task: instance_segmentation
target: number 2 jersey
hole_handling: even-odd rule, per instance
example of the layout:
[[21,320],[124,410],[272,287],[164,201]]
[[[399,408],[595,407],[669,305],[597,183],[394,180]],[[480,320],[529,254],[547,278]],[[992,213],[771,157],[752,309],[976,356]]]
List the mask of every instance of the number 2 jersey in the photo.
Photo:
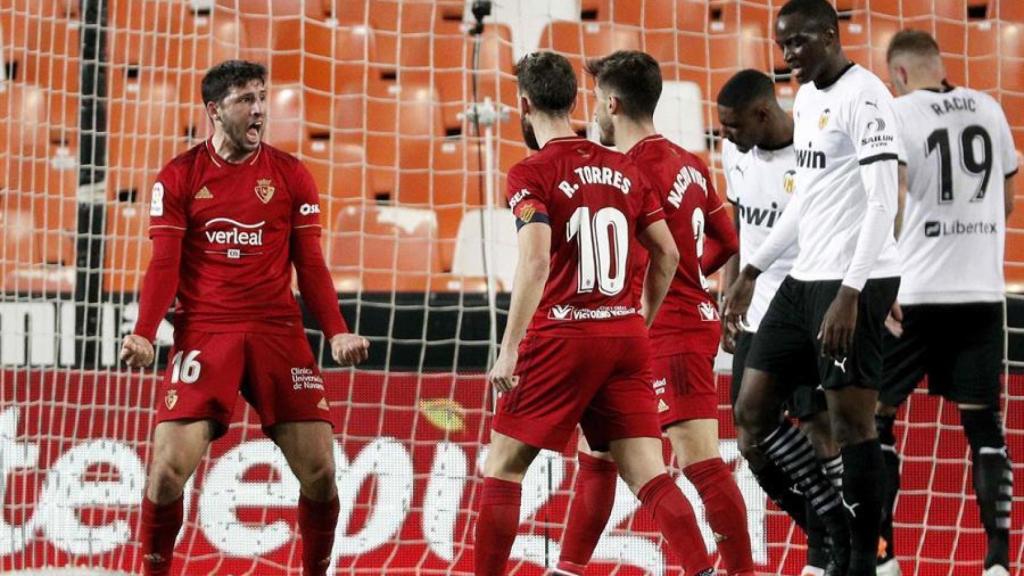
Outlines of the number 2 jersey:
[[903,304],[930,304],[1002,301],[1004,296],[1003,260],[1005,231],[1004,178],[1017,173],[1017,160],[1012,135],[1004,113],[997,102],[987,94],[966,88],[947,86],[944,91],[918,90],[896,99],[895,110],[908,162],[908,188],[903,227],[898,245],[903,267],[899,301]]
[[646,334],[646,329],[640,311],[639,294],[633,289],[635,276],[643,273],[636,251],[630,249],[633,239],[649,225],[664,218],[663,211],[636,165],[626,156],[579,137],[553,138],[538,152],[512,167],[507,178],[508,201],[519,228],[536,223],[551,225],[550,271],[540,304],[529,326],[529,332],[547,336],[570,337],[635,336]]
[[701,159],[662,136],[656,134],[639,141],[627,154],[643,171],[664,211],[665,218],[680,253],[680,259],[668,293],[650,329],[654,357],[681,353],[716,354],[720,338],[720,320],[715,299],[709,292],[709,284],[703,272],[702,263],[706,264],[705,237],[730,238],[730,244],[736,246],[736,234],[722,201],[716,192],[707,167]]

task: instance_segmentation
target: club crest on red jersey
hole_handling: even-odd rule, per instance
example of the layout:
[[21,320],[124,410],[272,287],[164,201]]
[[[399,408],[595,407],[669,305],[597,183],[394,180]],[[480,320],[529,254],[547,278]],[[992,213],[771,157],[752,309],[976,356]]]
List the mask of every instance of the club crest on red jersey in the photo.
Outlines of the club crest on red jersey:
[[264,204],[268,203],[272,198],[276,189],[272,184],[272,180],[268,178],[266,179],[258,179],[257,184],[254,189],[257,196]]
[[177,391],[172,389],[167,391],[164,401],[166,406],[168,410],[173,410],[178,400]]

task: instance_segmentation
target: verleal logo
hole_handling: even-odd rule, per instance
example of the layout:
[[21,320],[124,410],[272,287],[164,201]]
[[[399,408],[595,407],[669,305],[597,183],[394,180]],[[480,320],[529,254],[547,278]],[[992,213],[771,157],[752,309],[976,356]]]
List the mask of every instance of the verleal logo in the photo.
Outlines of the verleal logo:
[[574,307],[570,305],[554,305],[549,312],[549,318],[556,320],[565,320],[570,316],[574,309]]

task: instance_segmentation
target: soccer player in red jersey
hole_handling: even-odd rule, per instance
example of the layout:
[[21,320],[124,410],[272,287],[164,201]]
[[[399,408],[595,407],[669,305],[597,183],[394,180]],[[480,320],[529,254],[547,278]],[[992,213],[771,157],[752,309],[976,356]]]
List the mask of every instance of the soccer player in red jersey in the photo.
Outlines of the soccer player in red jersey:
[[[728,465],[722,460],[718,448],[717,393],[713,369],[722,327],[706,276],[716,271],[738,251],[738,238],[727,211],[715,190],[707,167],[699,158],[655,132],[653,116],[663,87],[659,65],[650,55],[636,51],[621,51],[587,63],[587,72],[596,79],[597,117],[602,143],[623,150],[643,170],[656,193],[681,256],[666,298],[650,329],[653,374],[651,383],[658,397],[659,422],[668,437],[683,473],[699,492],[728,574],[753,574],[753,563],[744,502]],[[611,511],[615,493],[615,469],[608,454],[595,452],[581,439],[577,487],[563,541],[558,571],[575,576],[582,573],[596,546]],[[700,536],[695,521],[686,527]]]
[[148,479],[142,506],[141,540],[144,575],[169,575],[176,536],[183,521],[183,488],[212,442],[227,430],[239,391],[259,414],[264,431],[279,446],[300,483],[298,522],[303,541],[303,574],[324,575],[330,563],[339,506],[336,489],[332,419],[324,385],[303,328],[300,311],[290,287],[293,265],[301,292],[329,340],[333,358],[343,365],[355,365],[367,357],[369,342],[347,331],[320,247],[319,198],[312,177],[299,160],[262,142],[266,119],[266,70],[261,64],[229,60],[211,68],[202,80],[202,98],[215,131],[212,138],[173,159],[159,174],[153,188],[150,207],[153,256],[143,281],[138,322],[133,333],[124,339],[121,357],[131,367],[149,366],[154,359],[153,340],[158,324],[177,295],[173,355],[162,382]]
[[[511,168],[508,175],[508,202],[518,222],[518,260],[507,325],[498,358],[487,379],[502,394],[495,413],[476,530],[475,569],[476,576],[503,576],[519,524],[521,481],[540,449],[563,450],[579,423],[592,446],[612,452],[624,480],[655,520],[673,550],[682,556],[696,549],[705,554],[701,538],[681,528],[694,520],[692,509],[665,470],[657,417],[657,401],[650,383],[650,351],[639,295],[633,289],[635,275],[643,273],[630,246],[634,237],[651,253],[643,297],[648,320],[658,309],[667,291],[679,256],[656,199],[636,165],[625,156],[578,137],[568,120],[578,91],[573,66],[563,57],[546,51],[530,54],[518,62],[517,73],[524,137],[529,147],[540,151]],[[692,574],[711,574],[711,565],[707,562]]]

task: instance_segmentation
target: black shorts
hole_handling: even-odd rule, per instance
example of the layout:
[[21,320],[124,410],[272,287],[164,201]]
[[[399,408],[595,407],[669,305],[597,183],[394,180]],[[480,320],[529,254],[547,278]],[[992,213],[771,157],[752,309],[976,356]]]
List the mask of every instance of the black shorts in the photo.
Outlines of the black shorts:
[[[804,361],[795,362],[789,372],[781,377],[786,385],[795,387],[786,404],[786,409],[789,415],[802,421],[812,419],[816,414],[828,410],[824,393],[820,387],[816,359],[809,355]],[[732,405],[736,404],[748,353],[757,334],[742,331],[737,337],[733,356],[731,390]]]
[[758,336],[754,341],[747,359],[748,367],[782,376],[797,362],[811,354],[816,359],[820,381],[824,389],[837,389],[853,385],[865,388],[880,389],[883,360],[882,342],[885,320],[898,293],[899,278],[870,279],[865,285],[858,300],[858,316],[851,349],[843,362],[821,356],[821,343],[818,336],[822,322],[841,285],[841,281],[799,281],[787,276],[779,288],[759,326]]
[[903,334],[899,339],[886,331],[884,342],[884,375],[879,401],[891,406],[900,406],[914,390],[923,377],[927,375],[929,392],[957,403],[976,404],[998,407],[1001,389],[1000,376],[1003,370],[1004,350],[1004,303],[936,304],[907,305],[903,309]]

